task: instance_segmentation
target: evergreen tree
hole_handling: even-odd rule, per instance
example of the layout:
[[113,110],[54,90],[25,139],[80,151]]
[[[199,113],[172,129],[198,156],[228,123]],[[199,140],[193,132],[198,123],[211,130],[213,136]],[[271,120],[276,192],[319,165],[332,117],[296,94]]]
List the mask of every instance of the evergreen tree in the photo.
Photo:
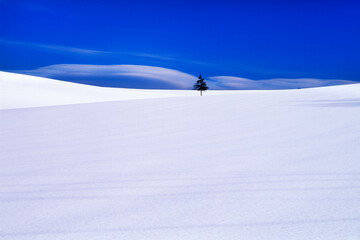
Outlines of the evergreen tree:
[[202,78],[201,73],[197,81],[194,85],[194,90],[200,91],[201,96],[202,96],[202,92],[208,90],[208,85],[207,87],[205,79]]

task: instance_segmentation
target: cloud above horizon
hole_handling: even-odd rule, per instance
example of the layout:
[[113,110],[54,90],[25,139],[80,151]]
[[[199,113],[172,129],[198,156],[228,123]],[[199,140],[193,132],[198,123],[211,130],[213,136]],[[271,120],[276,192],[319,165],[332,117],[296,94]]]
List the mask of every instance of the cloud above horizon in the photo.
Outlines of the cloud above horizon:
[[56,45],[48,44],[37,43],[31,42],[17,41],[1,38],[0,39],[0,44],[18,46],[24,47],[40,51],[43,51],[59,53],[87,55],[98,55],[115,57],[118,56],[131,56],[140,58],[155,59],[165,61],[172,61],[187,62],[181,59],[177,59],[167,56],[158,54],[154,54],[142,52],[131,52],[111,51],[107,51],[91,49],[81,48],[69,46]]
[[84,54],[92,54],[109,53],[105,51],[103,51],[80,48],[64,46],[56,45],[43,44],[28,42],[16,41],[0,38],[0,43],[11,45],[23,46],[26,47],[34,48],[40,50],[50,51],[61,52],[73,53]]
[[[93,85],[102,86],[114,87],[158,89],[191,89],[197,77],[193,75],[176,70],[160,67],[141,65],[99,65],[77,64],[56,64],[32,70],[21,70],[15,72],[25,74],[38,76]],[[210,89],[217,90],[254,90],[287,89],[305,88],[325,86],[348,84],[357,83],[353,81],[343,80],[316,79],[310,78],[292,79],[282,78],[263,80],[254,80],[231,76],[214,76],[206,78]]]
[[288,89],[307,88],[316,87],[337,85],[350,84],[356,83],[357,82],[347,80],[325,79],[304,78],[294,79],[280,78],[261,80],[253,80],[244,78],[229,76],[216,76],[212,77],[209,77],[210,86],[214,89],[224,89],[243,90],[247,90],[280,89]]
[[26,70],[18,71],[16,72],[43,77],[55,78],[61,80],[87,80],[96,79],[101,82],[100,86],[114,86],[123,87],[142,88],[141,85],[145,88],[151,88],[152,84],[156,88],[185,89],[191,88],[196,78],[195,76],[179,71],[167,68],[139,65],[97,65],[75,64],[58,64],[39,68],[34,70]]

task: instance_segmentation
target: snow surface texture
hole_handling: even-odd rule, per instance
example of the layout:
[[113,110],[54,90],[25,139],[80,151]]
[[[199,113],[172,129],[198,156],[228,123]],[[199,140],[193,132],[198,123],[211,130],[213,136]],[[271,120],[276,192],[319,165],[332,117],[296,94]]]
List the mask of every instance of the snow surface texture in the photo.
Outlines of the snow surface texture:
[[[54,240],[143,239],[187,239],[305,240],[360,240],[360,84],[299,90],[260,91],[206,92],[203,97],[188,91],[152,91],[98,88],[1,72],[1,107],[6,109],[0,110],[0,239]],[[35,106],[102,101],[123,100],[119,101],[40,107]],[[151,98],[147,99],[129,100],[135,98]]]
[[[139,99],[156,98],[186,96],[194,96],[198,94],[194,91],[172,90],[165,91],[161,90],[150,90],[128,89],[115,88],[99,87],[68,82],[55,80],[46,78],[19,74],[4,72],[0,71],[0,109],[5,109],[59,105],[111,101],[128,100]],[[212,94],[219,94],[224,91],[217,91]]]

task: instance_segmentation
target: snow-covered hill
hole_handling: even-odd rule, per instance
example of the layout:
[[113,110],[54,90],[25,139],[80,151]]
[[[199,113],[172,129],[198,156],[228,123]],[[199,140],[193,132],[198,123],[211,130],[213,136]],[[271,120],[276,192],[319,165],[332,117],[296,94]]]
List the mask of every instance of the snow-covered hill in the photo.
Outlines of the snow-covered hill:
[[86,86],[41,78],[1,73],[0,148],[0,239],[63,239],[182,239],[238,239],[257,240],[322,239],[327,240],[360,239],[360,84],[299,90],[208,92],[202,97],[191,91],[169,91],[109,89]]
[[0,71],[0,109],[5,109],[31,107],[73,104],[97,102],[113,101],[139,99],[187,96],[194,96],[197,94],[193,91],[184,91],[174,90],[170,91],[152,90],[146,90],[114,88],[99,87],[68,82],[55,80],[46,78]]

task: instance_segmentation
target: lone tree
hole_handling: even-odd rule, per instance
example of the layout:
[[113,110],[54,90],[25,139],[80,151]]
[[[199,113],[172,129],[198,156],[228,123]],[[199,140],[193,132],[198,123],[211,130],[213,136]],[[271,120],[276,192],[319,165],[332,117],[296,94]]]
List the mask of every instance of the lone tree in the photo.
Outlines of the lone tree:
[[199,78],[195,84],[194,85],[194,90],[200,91],[201,96],[202,96],[202,92],[208,90],[208,85],[207,87],[205,79],[202,78],[201,73],[199,77]]

